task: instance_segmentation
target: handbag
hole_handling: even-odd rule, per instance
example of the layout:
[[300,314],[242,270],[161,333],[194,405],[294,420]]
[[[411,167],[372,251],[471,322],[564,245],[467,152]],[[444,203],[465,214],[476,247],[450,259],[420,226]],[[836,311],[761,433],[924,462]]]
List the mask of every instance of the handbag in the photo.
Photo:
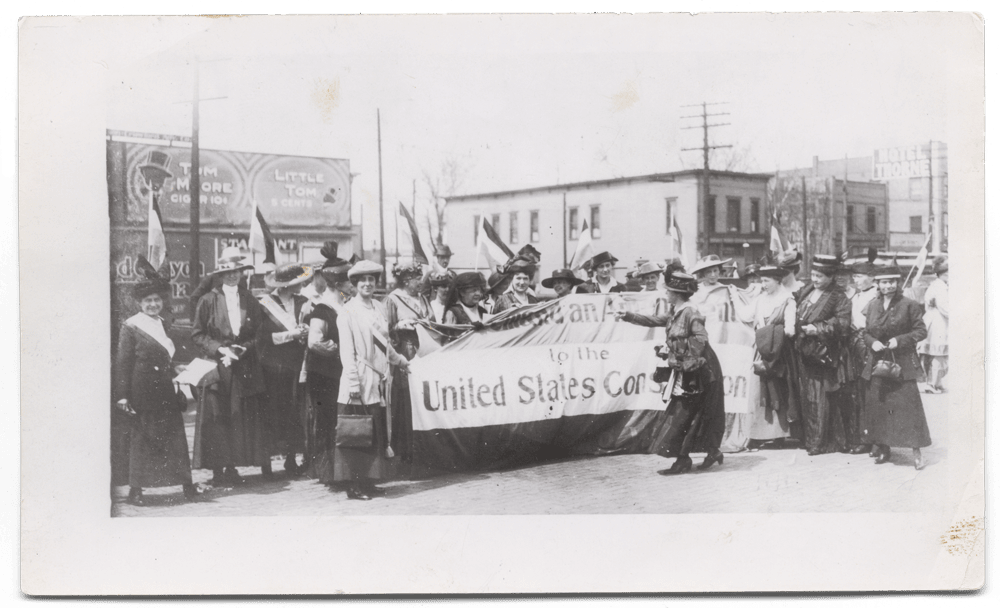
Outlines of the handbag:
[[885,358],[881,359],[874,364],[871,373],[872,377],[877,377],[895,380],[900,380],[902,373],[901,366],[896,363],[893,351],[890,350],[891,361]]
[[[335,447],[358,448],[370,448],[373,444],[373,433],[374,427],[373,416],[367,413],[359,414],[346,414],[339,414],[337,418]],[[364,405],[359,407],[364,411]]]
[[828,346],[820,340],[814,336],[804,336],[799,342],[798,349],[802,357],[806,362],[825,367],[834,367],[835,364],[830,355]]

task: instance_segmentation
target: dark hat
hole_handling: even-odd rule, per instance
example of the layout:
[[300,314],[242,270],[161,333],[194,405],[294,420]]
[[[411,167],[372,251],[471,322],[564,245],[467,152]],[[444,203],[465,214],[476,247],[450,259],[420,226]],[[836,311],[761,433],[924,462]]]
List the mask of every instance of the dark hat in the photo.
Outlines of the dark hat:
[[474,286],[485,287],[482,275],[477,272],[464,272],[456,276],[454,285],[459,290]]
[[533,277],[537,269],[534,264],[527,260],[519,259],[515,259],[508,267],[506,273],[507,275],[512,277],[516,274],[522,273],[526,274],[530,277]]
[[902,270],[894,262],[890,265],[877,268],[872,278],[877,281],[880,280],[900,279],[904,276]]
[[697,276],[698,273],[713,267],[721,267],[733,260],[730,258],[722,261],[718,255],[710,254],[697,261],[690,271],[692,275]]
[[551,289],[557,280],[561,280],[568,281],[572,287],[584,283],[584,281],[578,278],[573,274],[572,270],[564,268],[565,269],[557,269],[552,272],[552,276],[541,281],[542,287]]
[[352,266],[345,261],[344,263],[333,266],[327,266],[321,269],[320,273],[328,282],[335,285],[349,280],[348,272]]
[[[752,263],[746,265],[742,274],[743,277],[754,276],[761,276],[759,273],[761,266],[760,264]],[[782,271],[782,275],[785,273]]]
[[171,286],[169,280],[161,276],[157,272],[144,256],[139,255],[136,263],[135,270],[140,277],[140,281],[132,285],[131,290],[132,295],[136,300],[140,300],[151,294],[156,293],[167,296],[171,293]]
[[787,269],[792,269],[800,266],[802,259],[802,253],[796,250],[790,250],[778,254],[776,262],[778,266]]
[[439,247],[435,248],[434,256],[445,256],[449,257],[453,256],[453,252],[447,244],[443,244]]
[[935,258],[933,262],[933,270],[935,274],[939,275],[948,272],[949,267],[948,262],[948,257],[943,255]]
[[811,269],[829,275],[836,273],[840,267],[840,260],[837,256],[822,254],[815,254],[812,259],[811,265]]
[[220,274],[236,270],[241,270],[252,269],[253,265],[247,262],[238,247],[230,247],[224,248],[216,264],[216,269],[207,274]]
[[673,272],[666,284],[666,289],[674,292],[691,295],[695,293],[698,289],[698,280],[693,276],[685,273],[677,272]]
[[759,266],[754,274],[760,277],[767,277],[779,280],[785,277],[788,273],[787,269],[772,265]]
[[296,263],[292,263],[277,268],[265,276],[264,281],[267,286],[271,288],[289,287],[306,282],[313,277],[314,271],[311,265]]
[[620,261],[608,252],[606,251],[597,254],[590,259],[591,267],[595,269],[602,264],[610,262],[613,265]]
[[504,280],[508,277],[503,272],[495,271],[489,277],[487,281],[486,292],[488,294],[494,293],[501,285],[504,285]]
[[166,179],[173,176],[168,170],[170,163],[170,157],[167,153],[156,150],[151,150],[147,156],[146,162],[139,167],[143,180],[152,185],[154,190],[158,190]]
[[337,267],[345,265],[349,267],[351,264],[348,260],[344,260],[338,257],[338,253],[339,245],[337,241],[329,240],[323,243],[320,253],[324,259],[320,261],[309,263],[316,270],[320,270],[333,267]]
[[534,247],[530,244],[527,244],[519,250],[517,255],[522,258],[531,259],[534,263],[538,263],[541,259],[541,253]]

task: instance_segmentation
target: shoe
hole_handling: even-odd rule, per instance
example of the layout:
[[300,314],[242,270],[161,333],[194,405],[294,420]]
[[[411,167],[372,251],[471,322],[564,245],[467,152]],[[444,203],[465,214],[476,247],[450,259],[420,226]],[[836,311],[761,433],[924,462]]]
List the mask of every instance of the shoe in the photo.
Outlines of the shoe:
[[367,494],[360,488],[349,488],[347,491],[347,498],[354,500],[361,500],[366,501],[371,500],[371,497]]
[[821,455],[825,453],[824,449],[819,447],[815,447],[808,450],[807,449],[807,454],[808,456],[812,456]]
[[225,481],[227,485],[234,487],[243,485],[246,483],[246,479],[242,478],[235,467],[228,467],[225,472]]
[[368,486],[363,491],[370,496],[375,497],[384,497],[387,493],[386,489],[374,485]]
[[183,491],[185,498],[189,501],[197,501],[204,492],[203,488],[196,484],[192,483],[190,484],[185,484],[183,487]]
[[136,488],[134,487],[130,489],[127,501],[130,505],[141,507],[146,506],[141,488]]
[[921,452],[919,448],[913,448],[914,460],[914,466],[917,471],[922,470],[925,466],[925,462],[922,456]]
[[875,464],[881,464],[885,463],[889,461],[891,457],[891,449],[887,447],[880,447],[878,455],[875,458]]
[[723,453],[719,450],[716,449],[708,454],[703,462],[698,466],[699,470],[705,470],[711,467],[712,464],[717,462],[721,466],[723,463]]
[[285,461],[284,469],[287,474],[294,477],[300,475],[302,472],[302,468],[296,462],[294,458],[290,458]]
[[856,445],[849,450],[849,454],[857,455],[870,452],[869,446],[865,445]]
[[678,457],[670,468],[658,471],[658,474],[667,476],[672,475],[676,475],[686,473],[691,470],[693,462],[689,457],[683,456],[685,457]]

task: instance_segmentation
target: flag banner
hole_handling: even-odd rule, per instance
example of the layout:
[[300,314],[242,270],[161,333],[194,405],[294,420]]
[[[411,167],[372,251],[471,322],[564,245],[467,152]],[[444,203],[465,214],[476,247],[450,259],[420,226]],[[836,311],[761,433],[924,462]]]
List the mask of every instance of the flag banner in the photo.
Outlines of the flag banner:
[[253,251],[265,254],[264,263],[276,264],[275,251],[275,239],[259,207],[255,204],[251,222],[249,244],[249,248]]
[[151,193],[150,198],[148,221],[148,237],[147,258],[156,270],[161,267],[167,255],[165,234],[163,230],[162,215],[158,204]]
[[772,214],[771,221],[771,236],[770,238],[769,249],[776,254],[784,253],[790,249],[787,239],[780,230],[779,223],[777,217]]
[[913,266],[908,274],[916,273],[911,284],[909,278],[903,285],[905,288],[907,284],[916,285],[923,273],[927,260],[929,254],[928,249],[932,234],[929,232],[926,236],[923,246],[920,250]]
[[570,268],[575,271],[581,268],[588,261],[593,258],[596,252],[594,251],[591,232],[586,219],[584,219],[582,225],[580,234],[578,240],[577,248],[570,262]]
[[428,265],[429,261],[423,249],[419,239],[419,235],[414,218],[400,201],[400,214],[405,218],[412,240],[412,252],[414,262],[423,265]]
[[480,224],[478,236],[477,265],[480,257],[485,257],[491,270],[508,262],[514,255],[513,251],[505,244],[496,232],[492,225],[487,220],[485,215],[480,220]]
[[[663,294],[638,292],[618,294],[580,294],[520,308],[488,321],[483,329],[469,332],[443,348],[411,361],[409,378],[416,457],[427,467],[451,470],[496,468],[554,456],[648,451],[667,409],[661,398],[662,386],[651,378],[660,361],[653,348],[664,341],[665,328],[648,328],[615,320],[614,310],[623,309],[643,314],[660,314],[668,306]],[[727,410],[748,411],[746,387],[751,370],[753,348],[736,332],[734,343],[712,343],[723,365]]]

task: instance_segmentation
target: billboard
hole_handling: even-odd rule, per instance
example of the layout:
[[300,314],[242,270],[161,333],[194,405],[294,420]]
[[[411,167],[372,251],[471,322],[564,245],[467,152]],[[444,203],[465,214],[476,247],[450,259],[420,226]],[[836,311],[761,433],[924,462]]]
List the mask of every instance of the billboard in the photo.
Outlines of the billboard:
[[[347,228],[351,227],[350,175],[349,160],[236,152],[200,149],[200,224],[206,226],[231,227],[249,226],[254,200],[258,204],[267,222],[273,227],[336,227]],[[191,148],[123,142],[109,142],[109,147],[117,147],[109,156],[109,189],[112,207],[122,211],[119,215],[124,225],[146,225],[150,195],[140,170],[151,151],[163,152],[170,159],[166,169],[172,174],[164,183],[159,203],[164,222],[173,225],[189,223],[191,199]]]

